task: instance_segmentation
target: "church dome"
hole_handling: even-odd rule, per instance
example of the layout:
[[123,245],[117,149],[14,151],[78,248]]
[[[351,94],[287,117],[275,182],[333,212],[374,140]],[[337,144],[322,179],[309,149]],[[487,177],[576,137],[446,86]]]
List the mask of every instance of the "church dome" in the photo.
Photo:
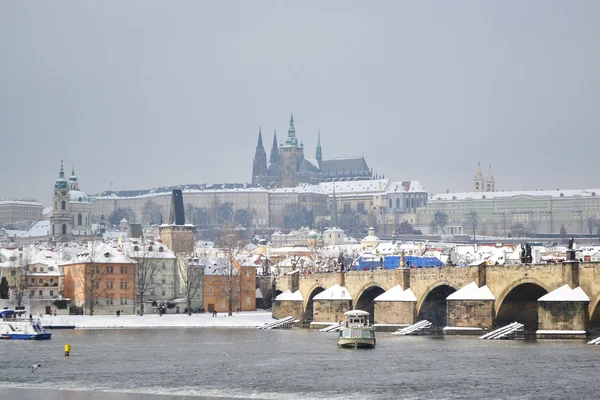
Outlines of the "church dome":
[[319,239],[320,236],[319,233],[313,230],[308,233],[308,239]]
[[88,196],[84,192],[76,190],[70,190],[69,195],[70,193],[70,202],[73,203],[88,203],[90,202]]

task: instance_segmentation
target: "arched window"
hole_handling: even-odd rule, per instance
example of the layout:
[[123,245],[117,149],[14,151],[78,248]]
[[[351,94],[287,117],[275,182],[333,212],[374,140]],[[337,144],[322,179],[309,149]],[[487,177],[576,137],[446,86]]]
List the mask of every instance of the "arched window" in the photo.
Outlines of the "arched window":
[[391,209],[393,205],[392,200],[393,199],[389,199],[389,208]]
[[405,200],[405,210],[409,209],[409,201],[407,197]]
[[78,219],[77,217],[78,223],[78,225],[81,226],[82,224],[82,215],[80,214],[78,214]]
[[396,208],[399,209],[400,207],[400,200],[398,197],[396,200]]
[[416,207],[415,200],[413,197],[411,200],[411,208],[414,209]]
[[62,224],[62,234],[65,235],[67,234],[67,226],[66,224]]
[[63,200],[61,203],[61,209],[64,210],[66,209],[66,202]]

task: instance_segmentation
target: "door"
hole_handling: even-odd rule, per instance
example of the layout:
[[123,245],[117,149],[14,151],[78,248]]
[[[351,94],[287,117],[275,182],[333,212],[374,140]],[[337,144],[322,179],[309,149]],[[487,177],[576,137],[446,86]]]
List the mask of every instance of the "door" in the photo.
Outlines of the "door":
[[208,312],[212,313],[213,311],[214,313],[214,304],[208,304]]
[[46,306],[45,309],[45,313],[48,315],[52,314],[51,313],[51,306]]

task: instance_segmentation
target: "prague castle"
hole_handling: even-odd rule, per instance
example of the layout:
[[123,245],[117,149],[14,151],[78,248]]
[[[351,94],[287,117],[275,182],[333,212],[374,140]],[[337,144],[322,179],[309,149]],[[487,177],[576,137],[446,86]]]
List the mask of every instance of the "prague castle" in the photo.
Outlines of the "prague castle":
[[320,131],[318,135],[318,141],[314,159],[305,157],[303,143],[298,141],[295,130],[293,114],[291,114],[287,138],[278,145],[276,134],[274,132],[273,143],[268,164],[266,153],[263,146],[262,133],[259,128],[259,135],[253,162],[252,177],[252,183],[265,187],[294,187],[302,183],[314,184],[330,181],[357,180],[372,180],[372,173],[363,157],[351,157],[324,159],[320,141]]

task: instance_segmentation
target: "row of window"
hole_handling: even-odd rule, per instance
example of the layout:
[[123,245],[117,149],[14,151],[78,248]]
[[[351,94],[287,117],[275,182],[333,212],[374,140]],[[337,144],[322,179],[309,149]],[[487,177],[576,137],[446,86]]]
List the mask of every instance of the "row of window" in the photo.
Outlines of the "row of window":
[[[128,267],[126,266],[121,266],[120,269],[120,273],[123,274],[128,274]],[[114,273],[114,267],[112,266],[106,266],[106,273]],[[100,266],[96,266],[96,273],[100,273],[101,272],[101,268]]]
[[[128,283],[127,281],[124,281],[120,282],[120,288],[123,289],[127,289],[128,287]],[[107,281],[106,284],[106,288],[109,289],[113,289],[114,287],[114,283],[111,281]]]

